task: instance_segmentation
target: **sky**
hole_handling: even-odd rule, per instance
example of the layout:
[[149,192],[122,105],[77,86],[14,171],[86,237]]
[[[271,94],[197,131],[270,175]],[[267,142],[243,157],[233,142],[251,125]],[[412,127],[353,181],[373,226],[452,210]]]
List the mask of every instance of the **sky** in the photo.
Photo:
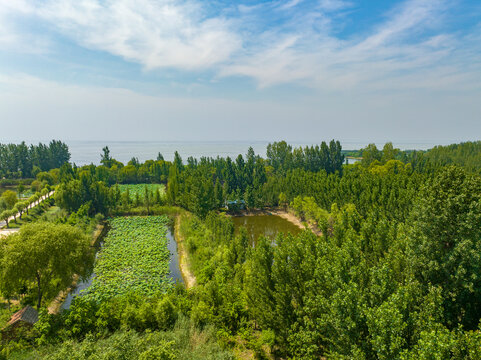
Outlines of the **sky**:
[[0,142],[58,139],[66,140],[231,141],[275,141],[318,142],[334,138],[343,141],[448,143],[479,139],[481,132],[481,0],[308,0],[238,1],[214,0],[0,0]]

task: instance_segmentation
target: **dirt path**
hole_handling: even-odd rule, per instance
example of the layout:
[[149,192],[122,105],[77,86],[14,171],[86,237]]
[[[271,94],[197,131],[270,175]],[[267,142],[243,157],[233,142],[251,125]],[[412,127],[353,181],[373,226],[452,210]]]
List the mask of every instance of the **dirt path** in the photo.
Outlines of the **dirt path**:
[[192,288],[196,283],[196,279],[191,270],[188,261],[188,255],[185,246],[185,240],[181,234],[180,229],[181,215],[177,215],[175,219],[175,224],[174,228],[175,234],[175,239],[177,243],[177,250],[179,258],[179,263],[180,269],[184,283],[187,289]]
[[[56,191],[52,191],[46,195],[43,196],[37,201],[29,204],[27,208],[29,209],[27,210],[29,210],[37,206],[41,203],[48,198],[50,198],[55,192]],[[2,219],[0,222],[0,237],[2,233],[1,229],[5,226],[6,226],[6,221]],[[7,220],[9,221],[7,222],[14,221],[16,217],[19,217],[20,213],[20,212],[15,215],[16,216],[12,216]],[[15,230],[11,229],[14,231],[18,231],[18,229]],[[24,211],[25,213],[27,209],[25,209]],[[8,235],[8,234],[9,233],[5,234]]]
[[[306,229],[305,223],[304,223],[296,216],[291,212],[290,212],[283,210],[277,209],[270,212],[272,215],[276,215],[281,217],[285,219],[302,229]],[[309,229],[316,235],[321,237],[322,233],[315,225],[311,223],[307,223]]]

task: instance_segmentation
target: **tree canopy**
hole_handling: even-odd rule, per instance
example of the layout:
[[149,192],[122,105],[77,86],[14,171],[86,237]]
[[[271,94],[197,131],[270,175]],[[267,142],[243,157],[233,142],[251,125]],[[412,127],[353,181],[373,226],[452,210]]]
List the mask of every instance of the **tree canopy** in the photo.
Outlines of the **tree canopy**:
[[68,287],[72,282],[75,273],[81,278],[88,276],[92,268],[93,260],[93,254],[90,245],[90,240],[80,229],[67,225],[40,222],[24,225],[19,232],[8,236],[2,243],[0,272],[3,293],[9,295],[20,292],[25,285],[29,288],[35,288],[37,296],[36,305],[40,309],[44,295],[50,295]]

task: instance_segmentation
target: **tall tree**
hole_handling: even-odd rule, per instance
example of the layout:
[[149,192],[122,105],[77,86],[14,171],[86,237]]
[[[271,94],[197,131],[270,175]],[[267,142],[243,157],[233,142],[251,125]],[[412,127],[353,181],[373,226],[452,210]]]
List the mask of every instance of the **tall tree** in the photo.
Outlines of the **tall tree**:
[[397,156],[400,151],[399,149],[395,149],[393,146],[392,142],[389,142],[385,144],[382,151],[382,162],[384,163],[388,161],[396,159]]
[[14,191],[10,190],[6,190],[2,195],[3,200],[4,200],[7,205],[8,209],[9,209],[13,208],[17,201],[17,195]]
[[291,168],[292,164],[292,146],[288,145],[284,140],[279,142],[275,142],[271,144],[268,144],[266,153],[267,155],[267,159],[269,163],[275,170],[285,170]]
[[178,204],[179,188],[179,171],[175,163],[170,167],[169,174],[169,178],[167,186],[167,200],[170,205],[174,205]]
[[368,166],[375,161],[381,161],[382,159],[382,154],[378,149],[374,143],[370,144],[365,148],[361,150],[362,152],[362,158],[363,158],[361,162],[364,166]]
[[180,173],[183,169],[183,163],[182,159],[180,155],[176,150],[174,156],[174,161],[173,163],[177,168]]
[[463,169],[452,166],[443,170],[429,183],[425,186],[410,219],[412,226],[409,236],[410,242],[410,261],[415,275],[423,284],[431,284],[442,288],[446,320],[449,327],[456,327],[460,322],[466,329],[476,329],[481,318],[481,179],[477,176],[468,175]]
[[103,153],[101,154],[101,158],[100,163],[106,167],[111,168],[112,158],[110,155],[110,151],[107,145],[102,149]]
[[7,284],[9,289],[19,289],[27,283],[35,284],[37,295],[37,308],[41,308],[44,295],[54,296],[59,289],[66,289],[71,283],[75,273],[82,279],[90,275],[94,259],[89,239],[80,229],[63,224],[43,223],[35,223],[23,226],[18,233],[9,236],[6,240],[6,246],[4,246],[1,270],[1,281]]

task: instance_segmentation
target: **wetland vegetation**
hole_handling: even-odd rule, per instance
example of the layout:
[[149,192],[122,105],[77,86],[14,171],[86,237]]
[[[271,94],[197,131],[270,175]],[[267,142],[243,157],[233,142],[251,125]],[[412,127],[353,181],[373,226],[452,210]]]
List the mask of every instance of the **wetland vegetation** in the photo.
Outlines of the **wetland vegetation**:
[[[334,141],[311,147],[293,148],[283,141],[269,145],[265,159],[251,150],[235,158],[190,158],[184,162],[178,152],[172,162],[159,158],[140,163],[134,158],[126,166],[111,157],[107,147],[101,156],[102,165],[77,167],[66,162],[35,179],[48,178],[45,184],[55,189],[54,204],[62,211],[54,217],[33,220],[30,226],[21,224],[19,234],[0,241],[0,292],[5,300],[0,319],[25,305],[39,305],[40,317],[35,326],[1,341],[0,358],[79,358],[116,356],[122,352],[123,358],[196,359],[322,359],[481,359],[481,208],[481,169],[475,155],[481,153],[481,142],[440,147],[424,152],[403,152],[388,144],[381,150],[372,144],[358,151],[363,160],[346,166],[339,143]],[[75,298],[69,309],[50,315],[45,310],[52,299],[71,284],[76,274],[87,278],[92,269],[96,275],[86,295]],[[318,230],[317,235],[277,216],[230,216],[223,206],[228,201],[244,200],[248,210],[282,209]],[[181,271],[189,270],[189,286],[172,282],[170,275],[169,224],[174,219]],[[90,246],[93,229],[107,218],[112,227],[95,264]],[[29,261],[30,248],[36,248],[44,262]],[[74,235],[69,237],[47,236],[61,231]],[[61,242],[55,253],[47,250],[57,240]],[[34,265],[47,276],[37,279]],[[17,171],[9,171],[11,177],[19,176]]]

